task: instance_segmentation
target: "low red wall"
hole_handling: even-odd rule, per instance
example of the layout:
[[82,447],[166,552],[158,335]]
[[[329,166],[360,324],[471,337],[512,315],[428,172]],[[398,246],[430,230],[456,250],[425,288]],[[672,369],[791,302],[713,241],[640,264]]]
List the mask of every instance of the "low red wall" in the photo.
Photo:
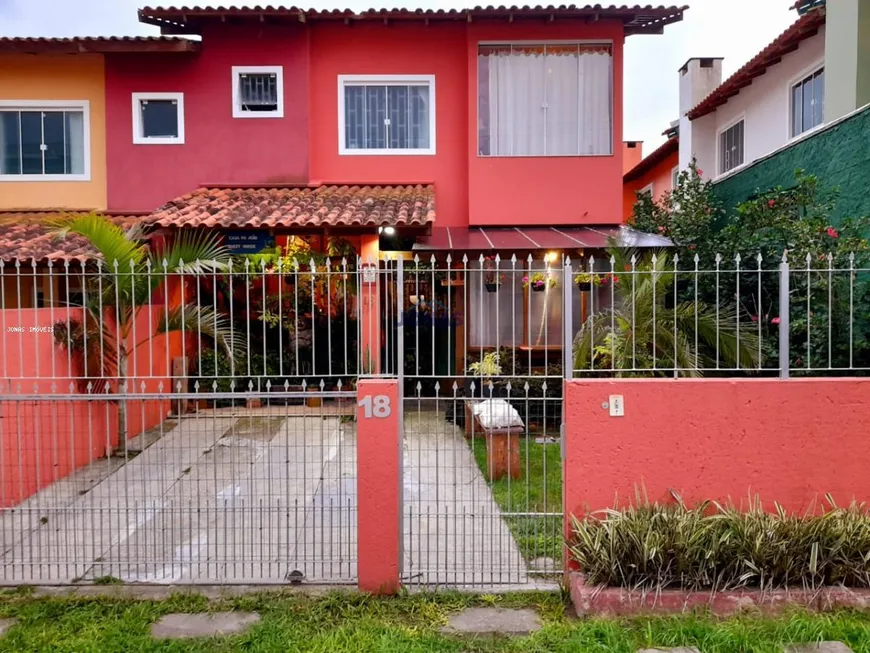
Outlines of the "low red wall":
[[[105,456],[118,444],[118,416],[116,403],[86,397],[80,390],[78,365],[71,361],[67,349],[56,344],[51,328],[57,321],[67,321],[67,309],[44,308],[0,311],[0,324],[6,327],[0,338],[0,372],[4,376],[0,390],[0,508],[14,505],[78,468]],[[154,307],[149,316],[147,308],[140,310],[136,323],[135,338],[131,330],[127,345],[133,350],[129,362],[130,393],[145,393],[142,400],[128,401],[127,436],[134,436],[162,422],[169,412],[169,401],[146,398],[148,394],[158,392],[161,382],[165,393],[171,391],[168,364],[169,359],[182,355],[181,334],[153,336],[154,326],[162,313],[162,307]],[[50,395],[69,395],[72,383],[72,400],[50,399]],[[81,310],[70,310],[70,319],[81,319]],[[20,395],[40,395],[33,399],[21,399]]]
[[[870,500],[870,379],[825,379],[795,380],[581,380],[565,382],[566,433],[565,500],[566,517],[632,501],[636,488],[643,485],[650,500],[668,500],[671,488],[689,502],[711,499],[745,504],[750,494],[759,496],[772,510],[774,500],[790,510],[803,511],[830,492],[838,503],[847,504],[851,499]],[[625,416],[610,416],[609,403],[612,395],[622,395]]]

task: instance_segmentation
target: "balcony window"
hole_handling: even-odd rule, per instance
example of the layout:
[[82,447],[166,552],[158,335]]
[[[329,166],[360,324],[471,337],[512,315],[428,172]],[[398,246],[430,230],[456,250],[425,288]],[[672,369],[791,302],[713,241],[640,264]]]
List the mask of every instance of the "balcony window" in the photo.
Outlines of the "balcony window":
[[348,76],[339,77],[339,154],[368,154],[427,155],[435,153],[435,76]]
[[88,107],[88,102],[44,101],[33,103],[2,101],[0,105],[0,180],[11,181],[42,180],[85,181],[89,179]]
[[611,45],[579,44],[507,44],[503,45],[481,45],[478,49],[478,145],[480,156],[584,156],[612,154],[613,138],[613,105],[612,50]]

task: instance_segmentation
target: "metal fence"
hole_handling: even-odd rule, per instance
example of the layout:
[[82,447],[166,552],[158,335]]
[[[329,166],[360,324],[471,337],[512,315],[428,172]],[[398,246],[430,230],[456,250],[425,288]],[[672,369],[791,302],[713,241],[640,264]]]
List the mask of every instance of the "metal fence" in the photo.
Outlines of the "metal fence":
[[512,585],[552,587],[561,568],[563,523],[560,437],[563,379],[575,377],[793,376],[862,374],[870,368],[869,268],[859,256],[840,261],[828,256],[680,260],[671,253],[640,252],[576,258],[520,252],[503,256],[428,255],[376,262],[352,258],[291,259],[149,264],[127,270],[95,260],[60,263],[0,262],[0,372],[5,380],[0,397],[0,500],[5,583],[94,581],[107,577],[140,582],[353,582],[356,577],[356,487],[355,384],[361,376],[397,377],[404,394],[403,577],[407,584],[463,586]]

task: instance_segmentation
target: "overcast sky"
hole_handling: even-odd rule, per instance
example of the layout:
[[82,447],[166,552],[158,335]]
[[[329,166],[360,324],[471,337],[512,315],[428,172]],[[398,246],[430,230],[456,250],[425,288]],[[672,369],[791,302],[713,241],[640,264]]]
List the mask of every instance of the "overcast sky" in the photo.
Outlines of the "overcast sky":
[[[664,35],[629,37],[625,52],[625,91],[624,140],[643,140],[646,154],[663,140],[661,133],[678,114],[678,69],[688,58],[696,56],[724,57],[724,76],[728,76],[771,41],[796,19],[796,13],[788,10],[791,0],[685,0],[690,5],[683,22],[665,28]],[[158,28],[137,23],[136,8],[145,5],[267,5],[270,0],[216,0],[209,2],[157,0],[0,0],[0,36],[85,36],[158,34]],[[347,0],[341,4],[322,2],[298,3],[319,8],[341,7],[360,10],[379,5],[375,0]],[[418,6],[428,8],[458,8],[469,5],[451,0],[429,0],[416,5],[411,3],[391,4],[384,2],[382,6]],[[654,0],[639,0],[638,4],[646,4]],[[630,4],[630,0],[619,0],[619,4]]]

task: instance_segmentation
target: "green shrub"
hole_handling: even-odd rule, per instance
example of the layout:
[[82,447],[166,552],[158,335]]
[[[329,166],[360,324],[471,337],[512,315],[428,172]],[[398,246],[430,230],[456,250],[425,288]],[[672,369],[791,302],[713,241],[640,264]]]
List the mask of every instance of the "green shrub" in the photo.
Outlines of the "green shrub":
[[848,508],[838,508],[828,496],[828,505],[822,510],[801,515],[789,514],[776,503],[774,512],[765,512],[759,499],[755,498],[747,511],[709,501],[689,508],[675,495],[675,503],[666,505],[639,500],[637,504],[623,510],[606,510],[572,521],[573,536],[569,545],[570,552],[590,583],[641,590],[674,588],[723,591],[748,587],[767,589],[790,587],[813,588],[832,585],[870,588],[870,514],[865,504],[853,503]]

